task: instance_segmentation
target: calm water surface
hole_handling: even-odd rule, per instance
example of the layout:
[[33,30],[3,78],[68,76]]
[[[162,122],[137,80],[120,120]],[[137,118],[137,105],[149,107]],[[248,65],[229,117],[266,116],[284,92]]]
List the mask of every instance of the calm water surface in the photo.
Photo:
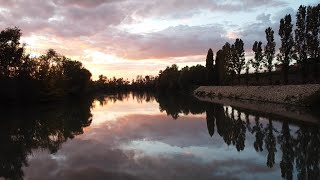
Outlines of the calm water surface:
[[1,147],[0,152],[0,179],[85,179],[143,179],[150,180],[185,179],[320,179],[320,126],[316,124],[307,124],[280,118],[272,118],[268,114],[246,111],[231,107],[216,104],[200,102],[190,97],[182,97],[178,96],[168,97],[155,96],[148,94],[127,94],[121,95],[106,96],[95,100],[80,100],[76,102],[61,104],[49,107],[30,107],[2,110],[2,122],[0,136]]

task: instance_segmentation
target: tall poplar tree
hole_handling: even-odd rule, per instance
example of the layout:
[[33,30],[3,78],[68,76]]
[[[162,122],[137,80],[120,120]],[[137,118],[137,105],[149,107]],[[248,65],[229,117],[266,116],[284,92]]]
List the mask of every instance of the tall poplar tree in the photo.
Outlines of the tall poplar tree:
[[291,22],[291,15],[289,14],[280,20],[279,36],[280,34],[281,40],[281,44],[279,56],[278,60],[281,62],[282,66],[282,70],[283,74],[284,84],[288,84],[288,78],[290,63],[292,60],[293,50],[294,42],[293,38],[292,29],[293,26]]
[[238,80],[240,84],[240,75],[241,71],[245,68],[245,59],[244,44],[242,40],[242,39],[237,38],[235,42],[231,47],[232,51],[231,62],[231,66],[238,76]]
[[263,57],[262,42],[260,41],[255,41],[253,45],[253,48],[252,49],[254,53],[254,60],[251,60],[252,67],[255,69],[256,79],[258,82],[258,74],[261,67],[263,61]]
[[214,81],[215,85],[221,85],[221,81],[223,77],[222,73],[224,73],[223,65],[223,61],[222,58],[223,58],[222,54],[222,50],[219,50],[216,54],[216,58],[214,68]]
[[232,64],[231,63],[231,59],[232,53],[231,44],[227,42],[226,42],[224,46],[222,48],[223,55],[223,59],[225,67],[224,67],[228,74],[233,70]]
[[320,58],[319,54],[320,54],[319,50],[320,32],[320,4],[317,6],[308,6],[307,10],[306,21],[307,41],[307,47],[308,51],[307,55],[314,63],[313,68],[314,66],[313,75],[316,79],[318,76],[318,63],[320,62]]
[[306,19],[306,7],[301,5],[299,8],[297,13],[296,16],[297,22],[296,20],[295,39],[295,46],[296,58],[295,58],[300,67],[302,78],[303,83],[305,83],[306,74],[306,70],[307,52],[307,38]]
[[214,62],[214,55],[212,50],[211,47],[208,51],[206,61],[207,77],[207,82],[209,85],[213,85],[214,71],[213,73],[214,64],[213,66]]
[[275,49],[276,43],[274,41],[274,32],[271,27],[270,27],[265,30],[267,43],[264,49],[264,54],[265,58],[264,67],[266,67],[268,69],[269,77],[269,83],[272,84],[272,73],[271,73],[274,66],[273,62],[275,55]]

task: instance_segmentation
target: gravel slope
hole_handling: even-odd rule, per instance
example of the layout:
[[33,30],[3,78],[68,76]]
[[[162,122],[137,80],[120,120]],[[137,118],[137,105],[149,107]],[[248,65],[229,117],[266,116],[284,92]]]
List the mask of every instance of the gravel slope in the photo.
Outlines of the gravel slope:
[[319,98],[320,92],[320,84],[308,84],[306,85],[295,85],[273,86],[201,86],[194,91],[194,95],[201,97],[208,97],[212,98],[216,97],[221,98],[228,98],[249,100],[267,102],[283,104],[288,104],[302,106],[306,106],[310,105],[315,98]]

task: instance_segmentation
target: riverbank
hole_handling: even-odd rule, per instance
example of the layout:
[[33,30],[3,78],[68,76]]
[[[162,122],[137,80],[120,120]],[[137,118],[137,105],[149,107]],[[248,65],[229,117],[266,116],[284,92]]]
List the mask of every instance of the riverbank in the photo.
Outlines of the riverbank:
[[319,99],[320,84],[312,84],[310,85],[298,85],[276,86],[213,86],[201,86],[194,91],[195,96],[200,100],[210,102],[241,108],[248,109],[253,111],[271,114],[276,118],[278,116],[285,117],[289,119],[294,119],[306,122],[319,123],[319,114],[312,113],[308,106],[316,103]]
[[294,85],[272,86],[201,86],[194,91],[194,94],[199,97],[217,98],[222,99],[220,98],[237,99],[255,101],[272,103],[281,104],[293,105],[298,106],[310,106],[320,101],[320,84],[307,84],[305,85]]

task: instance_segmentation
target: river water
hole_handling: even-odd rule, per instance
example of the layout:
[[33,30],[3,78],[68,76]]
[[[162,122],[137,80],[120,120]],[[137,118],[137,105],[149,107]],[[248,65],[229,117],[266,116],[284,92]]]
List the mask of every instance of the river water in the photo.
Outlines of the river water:
[[277,117],[261,112],[255,112],[228,106],[198,101],[192,97],[139,94],[130,93],[104,96],[94,99],[80,100],[42,107],[2,108],[2,124],[0,134],[0,179],[95,179],[143,179],[147,180],[190,179],[288,179],[320,179],[320,124],[305,123],[285,118]]

